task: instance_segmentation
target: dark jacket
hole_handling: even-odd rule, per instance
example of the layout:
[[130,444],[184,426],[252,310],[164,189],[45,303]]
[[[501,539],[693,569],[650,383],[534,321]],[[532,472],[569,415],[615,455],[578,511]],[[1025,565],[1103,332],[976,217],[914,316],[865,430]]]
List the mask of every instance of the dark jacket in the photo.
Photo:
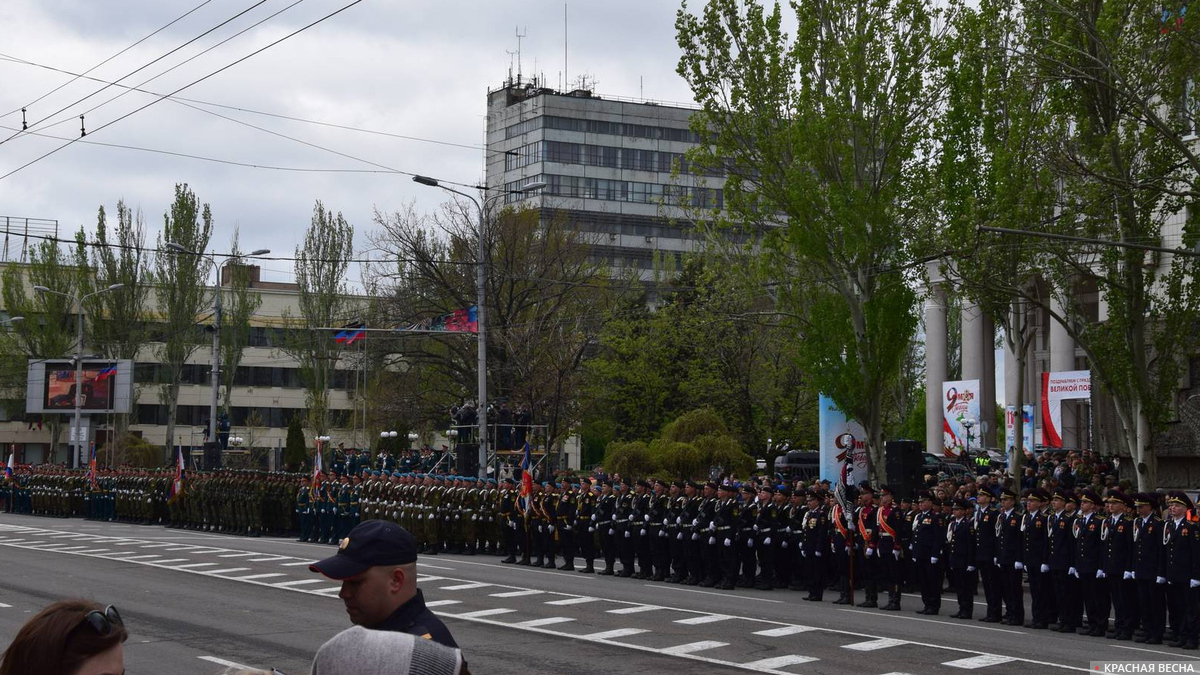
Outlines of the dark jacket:
[[374,630],[388,631],[404,633],[432,640],[443,645],[454,648],[458,647],[451,634],[441,620],[437,617],[426,607],[422,591],[418,589],[415,596],[399,608],[379,625],[373,627]]
[[972,530],[972,518],[964,518],[958,522],[951,520],[947,527],[946,559],[949,569],[961,572],[976,565],[975,540]]
[[1051,570],[1065,572],[1074,565],[1074,558],[1076,543],[1073,537],[1073,527],[1075,516],[1068,515],[1065,511],[1061,514],[1053,513],[1047,516],[1048,530],[1048,552],[1047,561]]
[[1130,516],[1122,515],[1115,523],[1111,517],[1104,521],[1101,528],[1104,543],[1102,561],[1102,567],[1107,577],[1114,579],[1122,579],[1125,572],[1133,570],[1134,522]]

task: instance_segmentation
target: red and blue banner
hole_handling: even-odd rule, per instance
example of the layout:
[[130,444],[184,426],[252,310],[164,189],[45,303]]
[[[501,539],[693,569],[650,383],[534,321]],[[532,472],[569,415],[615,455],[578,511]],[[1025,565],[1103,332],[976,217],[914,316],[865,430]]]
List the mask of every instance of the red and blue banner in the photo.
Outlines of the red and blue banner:
[[453,312],[421,321],[408,327],[403,330],[418,330],[422,331],[478,333],[478,311],[476,305],[471,307],[457,310]]

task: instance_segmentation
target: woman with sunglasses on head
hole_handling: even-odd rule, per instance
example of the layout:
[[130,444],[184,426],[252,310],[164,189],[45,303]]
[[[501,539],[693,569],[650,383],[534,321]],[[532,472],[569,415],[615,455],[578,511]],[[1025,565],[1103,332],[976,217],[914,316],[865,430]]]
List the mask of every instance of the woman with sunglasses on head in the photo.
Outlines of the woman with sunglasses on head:
[[0,658],[0,675],[124,675],[123,644],[129,635],[116,608],[103,606],[86,600],[67,600],[54,603],[41,611],[24,625]]

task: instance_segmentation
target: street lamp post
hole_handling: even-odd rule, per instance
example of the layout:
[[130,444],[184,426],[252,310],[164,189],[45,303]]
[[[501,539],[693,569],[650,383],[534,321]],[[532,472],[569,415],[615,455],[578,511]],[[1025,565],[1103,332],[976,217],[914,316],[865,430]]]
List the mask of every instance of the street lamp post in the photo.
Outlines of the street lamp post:
[[220,379],[220,335],[222,316],[221,271],[226,263],[248,256],[259,256],[269,254],[270,249],[258,249],[247,254],[236,256],[230,255],[223,265],[218,266],[216,262],[216,253],[207,254],[193,251],[175,242],[166,242],[165,247],[173,252],[187,254],[206,258],[217,273],[214,288],[214,326],[211,364],[211,385],[209,435],[209,442],[218,442],[217,429],[217,415]]
[[[394,450],[394,447],[389,447],[385,445],[387,439],[394,439],[398,437],[398,432],[394,430],[380,431],[380,450],[388,449],[389,451]],[[394,446],[394,442],[389,445]]]
[[[436,187],[448,192],[467,198],[476,205],[479,214],[478,237],[477,289],[478,395],[477,407],[479,434],[478,461],[478,479],[486,478],[487,454],[487,376],[486,333],[485,310],[486,299],[485,274],[486,270],[485,249],[485,221],[484,204],[469,194],[441,185],[437,179],[419,175],[413,177],[413,181],[425,186]],[[509,193],[523,194],[537,190],[545,186],[545,182],[540,181],[528,184],[516,190],[505,191],[488,199],[494,199]]]
[[962,423],[966,431],[966,448],[965,455],[969,460],[970,456],[972,435],[972,429],[975,425],[975,421],[967,417]]
[[72,432],[75,438],[76,454],[83,445],[81,434],[82,382],[83,337],[84,329],[84,301],[91,297],[123,288],[125,284],[117,283],[111,285],[104,289],[87,294],[81,297],[53,290],[44,286],[34,286],[33,290],[39,293],[56,295],[66,298],[78,306],[77,321],[77,339],[75,363],[75,387],[74,414]]
[[409,442],[409,450],[415,450],[414,445],[419,438],[419,433],[410,431],[407,435]]

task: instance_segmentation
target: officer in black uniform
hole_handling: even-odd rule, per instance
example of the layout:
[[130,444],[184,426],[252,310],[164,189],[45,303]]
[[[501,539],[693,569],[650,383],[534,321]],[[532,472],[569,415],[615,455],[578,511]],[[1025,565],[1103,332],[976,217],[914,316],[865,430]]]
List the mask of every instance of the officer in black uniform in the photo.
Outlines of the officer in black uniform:
[[945,541],[945,530],[940,513],[934,509],[937,500],[929,491],[921,491],[917,497],[919,511],[914,518],[911,550],[923,604],[923,608],[916,613],[926,615],[937,615],[940,611],[943,572],[940,563]]
[[519,527],[517,504],[518,495],[514,479],[510,477],[502,480],[502,487],[499,502],[499,510],[498,514],[502,530],[501,535],[502,552],[507,556],[500,561],[507,564],[516,563],[517,534]]
[[[1080,507],[1072,527],[1075,543],[1075,552],[1071,576],[1078,585],[1079,598],[1087,617],[1088,625],[1080,634],[1104,636],[1108,621],[1108,586],[1104,561],[1104,550],[1105,518],[1097,512],[1100,502],[1098,495],[1090,490],[1084,490],[1080,499]],[[1081,622],[1078,614],[1070,616],[1077,627]]]
[[1149,493],[1137,493],[1133,499],[1138,514],[1134,524],[1132,569],[1138,592],[1137,599],[1142,634],[1134,638],[1136,642],[1155,645],[1162,644],[1165,630],[1165,605],[1164,592],[1166,580],[1161,571],[1164,523],[1157,513],[1157,496]]
[[1001,623],[1014,626],[1023,626],[1025,614],[1024,605],[1024,592],[1022,588],[1024,544],[1023,514],[1016,507],[1018,494],[1009,488],[1004,488],[1001,493],[1000,512],[996,522],[997,556],[995,561],[998,567],[1005,611],[1004,619]]
[[997,550],[996,523],[999,512],[993,504],[993,494],[987,490],[980,490],[977,495],[977,505],[973,515],[973,530],[975,538],[975,546],[976,566],[980,576],[987,608],[984,616],[979,620],[988,623],[998,623],[1002,617],[1002,593],[999,570],[996,561]]
[[653,484],[648,508],[649,518],[647,525],[647,544],[652,571],[651,581],[660,582],[665,581],[670,566],[670,537],[668,516],[670,508],[670,499],[667,494],[668,486],[664,480],[656,479]]
[[716,514],[720,491],[717,483],[710,481],[705,484],[700,504],[698,508],[696,539],[702,552],[700,560],[702,564],[697,575],[700,587],[712,587],[719,583],[722,576],[720,550],[715,536]]
[[1023,518],[1024,548],[1022,561],[1028,579],[1031,601],[1031,620],[1023,626],[1035,629],[1046,629],[1055,616],[1053,608],[1053,591],[1049,584],[1049,573],[1048,556],[1049,552],[1048,519],[1043,509],[1047,500],[1045,492],[1039,488],[1034,488],[1026,492],[1027,512]]
[[738,535],[737,531],[741,509],[735,497],[735,489],[730,485],[721,484],[717,492],[718,496],[713,523],[713,533],[709,541],[717,547],[720,564],[720,583],[716,586],[723,590],[731,590],[735,588],[738,572]]
[[[1133,500],[1119,490],[1111,490],[1105,498],[1106,505],[1110,515],[1104,522],[1102,532],[1103,547],[1102,570],[1115,616],[1114,630],[1105,636],[1121,641],[1131,640],[1138,626],[1137,587],[1133,572],[1134,550],[1134,522],[1130,512],[1133,506]],[[1099,615],[1106,627],[1108,615],[1107,605]]]
[[1190,499],[1183,491],[1168,492],[1167,503],[1169,519],[1164,524],[1162,561],[1162,575],[1167,581],[1167,605],[1169,624],[1173,637],[1170,646],[1190,650],[1196,649],[1200,634],[1200,570],[1196,569],[1200,561],[1200,528],[1187,519],[1187,513],[1194,507]]
[[[688,501],[687,490],[687,483],[683,481],[676,481],[671,485],[668,497],[669,503],[667,514],[667,547],[668,567],[670,574],[665,580],[669,583],[681,583],[687,578],[687,566],[685,552],[686,548],[685,539],[690,543],[690,529],[685,532],[684,511]],[[686,525],[691,525],[689,520]]]
[[612,480],[604,480],[601,495],[596,506],[596,525],[599,536],[602,554],[605,560],[605,569],[598,574],[612,577],[615,573],[615,563],[618,553],[618,543],[616,521],[617,497],[613,491],[614,484]]
[[1054,629],[1063,632],[1074,632],[1079,622],[1079,613],[1077,606],[1079,595],[1079,581],[1078,574],[1072,574],[1076,549],[1076,542],[1074,538],[1074,516],[1069,515],[1066,510],[1068,495],[1066,490],[1059,488],[1054,491],[1050,499],[1051,509],[1047,517],[1048,527],[1048,544],[1047,563],[1049,570],[1049,584],[1055,599],[1054,607],[1057,611],[1048,617],[1050,623],[1055,624]]
[[973,615],[974,596],[977,585],[977,571],[973,522],[968,516],[974,509],[967,499],[956,499],[953,503],[952,513],[953,519],[946,527],[946,564],[953,577],[958,601],[958,612],[950,618],[970,619]]
[[636,559],[637,572],[633,574],[633,578],[641,580],[649,579],[653,576],[650,554],[649,532],[647,528],[650,520],[651,495],[650,497],[651,484],[645,480],[638,480],[636,484],[633,507],[629,529],[627,533],[632,542],[633,553]]
[[826,561],[830,547],[829,522],[820,496],[816,490],[805,493],[806,509],[801,520],[799,547],[802,561],[802,575],[807,581],[809,594],[803,599],[811,601],[822,601],[826,583]]
[[615,532],[621,565],[621,570],[617,576],[628,578],[633,576],[635,557],[635,543],[630,530],[638,530],[640,526],[632,522],[634,515],[634,498],[627,478],[620,485],[620,494],[616,502],[615,521],[616,525]]
[[577,550],[584,561],[585,566],[578,571],[582,573],[595,573],[594,564],[596,556],[596,509],[601,489],[598,482],[585,485],[577,502],[576,519],[577,524],[575,533]]

